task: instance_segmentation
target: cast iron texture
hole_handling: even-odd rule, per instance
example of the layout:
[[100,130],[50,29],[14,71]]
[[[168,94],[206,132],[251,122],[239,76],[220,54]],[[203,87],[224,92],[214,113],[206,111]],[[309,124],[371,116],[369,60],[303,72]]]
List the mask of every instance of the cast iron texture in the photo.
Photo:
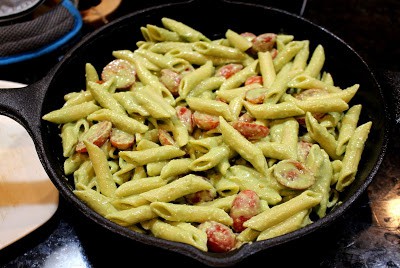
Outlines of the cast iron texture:
[[[299,16],[280,10],[255,4],[223,1],[201,1],[197,0],[183,3],[168,4],[142,10],[120,18],[87,36],[73,48],[53,70],[39,82],[22,89],[0,90],[0,113],[9,116],[22,124],[33,138],[39,157],[47,173],[64,198],[90,219],[114,233],[130,238],[135,241],[186,255],[210,266],[231,266],[256,253],[304,236],[328,226],[344,213],[351,205],[366,189],[375,175],[383,159],[387,147],[389,114],[386,101],[374,75],[357,53],[343,41],[323,28]],[[85,82],[85,63],[92,63],[98,71],[113,59],[111,51],[125,49],[136,50],[136,41],[143,40],[139,27],[149,24],[161,25],[161,17],[168,17],[182,22],[202,32],[211,39],[223,38],[227,28],[239,32],[251,31],[257,34],[269,32],[292,34],[296,40],[310,39],[310,52],[320,43],[324,46],[326,57],[325,69],[333,75],[335,84],[343,88],[359,83],[361,88],[349,105],[361,103],[363,106],[361,123],[371,120],[373,124],[364,151],[355,182],[341,195],[343,204],[323,218],[297,231],[276,238],[245,245],[238,249],[228,253],[219,253],[203,252],[188,245],[159,239],[131,231],[105,219],[90,209],[72,193],[73,180],[63,174],[63,159],[59,126],[40,120],[43,115],[62,106],[64,102],[63,96],[67,93],[83,89]]]

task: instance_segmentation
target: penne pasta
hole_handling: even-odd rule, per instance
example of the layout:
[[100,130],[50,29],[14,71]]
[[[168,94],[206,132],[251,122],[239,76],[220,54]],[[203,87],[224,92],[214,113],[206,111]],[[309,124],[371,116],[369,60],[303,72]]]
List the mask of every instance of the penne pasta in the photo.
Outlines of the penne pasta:
[[[224,253],[239,248],[245,244],[269,239],[296,231],[326,216],[337,206],[341,204],[343,191],[356,180],[360,162],[372,123],[361,114],[362,107],[354,97],[361,88],[358,82],[344,88],[325,67],[326,56],[323,44],[312,44],[312,40],[297,40],[289,33],[262,33],[258,35],[227,28],[224,35],[213,41],[198,30],[182,22],[164,16],[158,25],[148,23],[139,28],[143,38],[133,43],[134,50],[121,49],[110,52],[114,58],[99,71],[89,62],[82,66],[82,88],[64,95],[64,105],[43,115],[42,119],[59,126],[64,173],[73,184],[73,192],[84,204],[104,218],[126,228],[127,232],[135,232],[192,246],[198,250],[218,253],[214,246],[220,246]],[[224,236],[224,245],[216,244],[214,238]]]

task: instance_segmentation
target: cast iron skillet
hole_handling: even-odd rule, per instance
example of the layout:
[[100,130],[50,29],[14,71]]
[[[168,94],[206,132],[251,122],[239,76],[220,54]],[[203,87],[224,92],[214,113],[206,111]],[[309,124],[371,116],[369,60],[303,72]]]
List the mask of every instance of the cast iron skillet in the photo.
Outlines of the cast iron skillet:
[[[32,137],[39,157],[47,173],[62,195],[82,213],[95,222],[113,232],[141,243],[173,251],[193,258],[202,263],[212,266],[230,266],[253,254],[307,235],[330,224],[343,214],[358,197],[362,194],[376,174],[385,154],[388,141],[388,110],[381,89],[370,69],[355,51],[340,39],[323,28],[298,16],[277,9],[249,3],[228,2],[224,0],[214,1],[204,1],[197,0],[181,3],[163,5],[139,11],[121,18],[90,34],[77,44],[48,75],[39,81],[25,88],[8,90],[4,89],[0,90],[0,113],[12,118],[24,126]],[[122,49],[136,50],[136,41],[143,40],[139,27],[149,24],[161,25],[161,17],[169,17],[185,23],[202,32],[211,39],[222,38],[228,28],[240,32],[250,31],[258,34],[269,32],[293,34],[297,40],[309,39],[311,52],[318,43],[324,45],[326,56],[325,69],[333,75],[336,85],[344,87],[359,83],[361,88],[350,104],[362,103],[363,107],[361,122],[373,121],[372,128],[362,156],[356,180],[341,196],[343,204],[325,217],[302,229],[279,237],[246,245],[232,252],[221,254],[202,252],[188,245],[162,240],[131,231],[107,220],[91,210],[72,193],[73,180],[63,174],[63,158],[58,126],[40,119],[43,115],[62,106],[64,102],[63,97],[66,93],[79,90],[85,85],[84,64],[90,62],[99,70],[113,59],[111,51]]]

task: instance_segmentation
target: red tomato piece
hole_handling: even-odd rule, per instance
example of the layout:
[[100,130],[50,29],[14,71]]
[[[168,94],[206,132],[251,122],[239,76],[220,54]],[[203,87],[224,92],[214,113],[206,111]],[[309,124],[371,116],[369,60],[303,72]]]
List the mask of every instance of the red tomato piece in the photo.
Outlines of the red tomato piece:
[[179,95],[178,92],[179,85],[182,78],[182,75],[178,73],[168,69],[162,69],[160,73],[161,73],[160,79],[161,83],[165,85],[167,89],[171,92],[173,96],[177,96]]
[[106,65],[103,69],[101,74],[102,80],[106,81],[112,78],[116,78],[114,82],[117,88],[127,88],[131,86],[135,83],[136,79],[136,71],[133,65],[127,61],[122,59],[115,59]]
[[233,220],[233,228],[235,232],[241,232],[247,228],[243,226],[243,223],[252,217],[260,213],[261,211],[261,206],[260,199],[256,192],[252,190],[243,190],[238,193],[233,202],[230,212],[230,215]]
[[110,136],[110,141],[112,145],[113,146],[120,150],[125,150],[133,146],[135,140],[135,136],[126,132],[123,131],[113,127]]
[[265,33],[257,36],[257,37],[252,40],[253,44],[252,49],[256,52],[262,52],[271,51],[273,48],[276,42],[277,35],[273,33]]
[[243,122],[254,122],[255,120],[255,118],[251,116],[251,114],[247,112],[243,114],[238,118],[238,121]]
[[177,115],[178,119],[185,125],[189,133],[191,133],[193,132],[194,124],[192,117],[192,111],[186,107],[182,106],[178,106],[176,107]]
[[80,153],[84,153],[87,152],[86,146],[85,145],[83,141],[86,140],[100,147],[101,146],[107,141],[110,136],[111,131],[112,127],[112,123],[108,121],[102,121],[100,122],[95,124],[91,126],[87,132],[83,134],[82,138],[81,138],[76,146],[76,151]]
[[173,138],[167,131],[162,129],[158,129],[158,137],[161,144],[162,145],[174,145],[175,143],[174,139]]
[[257,36],[253,33],[249,32],[246,32],[239,34],[244,37],[248,40],[252,42],[256,37]]
[[298,161],[290,159],[286,159],[279,162],[275,165],[273,173],[277,181],[284,186],[290,189],[300,190],[304,190],[308,188],[314,184],[316,179],[312,171],[306,166],[302,163]]
[[[296,117],[297,122],[301,125],[304,126],[306,125],[305,120],[305,116],[300,116]],[[325,115],[325,113],[312,113],[313,117],[318,120],[322,119]]]
[[312,143],[301,140],[298,143],[298,154],[299,160],[300,162],[305,163],[307,157],[313,144]]
[[229,104],[228,103],[228,101],[218,96],[214,99],[221,102]]
[[217,193],[215,189],[213,188],[209,190],[203,190],[190,194],[184,196],[185,199],[188,204],[196,204],[204,202],[211,201],[217,196]]
[[327,91],[323,89],[311,88],[312,89],[307,89],[295,95],[294,95],[296,99],[303,100],[309,99],[311,97],[317,96],[321,96],[329,94],[328,91]]
[[229,78],[236,73],[243,69],[243,65],[239,64],[238,64],[230,63],[232,64],[228,64],[221,67],[216,71],[216,76],[222,76],[226,78],[227,79]]
[[235,248],[236,242],[236,237],[232,230],[227,226],[223,224],[213,221],[207,221],[199,225],[199,229],[204,230],[207,235],[207,246],[209,251],[219,253],[227,252]]
[[248,122],[236,121],[237,122],[233,123],[233,127],[237,130],[245,137],[250,140],[253,140],[260,139],[267,136],[269,133],[269,128],[265,126],[255,123]]
[[219,124],[219,120],[218,116],[211,115],[204,113],[200,113],[202,112],[195,111],[192,116],[194,122],[197,127],[204,130],[210,130],[216,128]]
[[261,85],[263,84],[263,81],[262,76],[255,75],[257,76],[252,76],[246,79],[245,84],[245,85],[249,85],[255,83],[257,83]]
[[274,48],[270,51],[272,59],[276,59],[275,58],[278,54],[278,50]]
[[262,104],[264,101],[267,90],[264,88],[254,88],[256,89],[251,89],[247,91],[246,90],[245,99],[249,102],[255,104]]

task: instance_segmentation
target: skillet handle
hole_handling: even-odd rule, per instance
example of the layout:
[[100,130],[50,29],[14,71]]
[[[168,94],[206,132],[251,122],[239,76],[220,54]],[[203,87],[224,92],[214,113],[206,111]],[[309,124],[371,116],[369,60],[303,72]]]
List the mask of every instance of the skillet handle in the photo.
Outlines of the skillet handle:
[[45,93],[49,83],[49,76],[46,76],[45,78],[25,87],[0,89],[0,114],[4,115],[13,119],[23,126],[27,131],[35,140],[40,137],[39,133],[41,121],[41,111]]
[[400,72],[396,71],[386,70],[381,70],[376,72],[379,80],[383,88],[383,91],[388,102],[390,117],[393,124],[398,130],[400,126]]

